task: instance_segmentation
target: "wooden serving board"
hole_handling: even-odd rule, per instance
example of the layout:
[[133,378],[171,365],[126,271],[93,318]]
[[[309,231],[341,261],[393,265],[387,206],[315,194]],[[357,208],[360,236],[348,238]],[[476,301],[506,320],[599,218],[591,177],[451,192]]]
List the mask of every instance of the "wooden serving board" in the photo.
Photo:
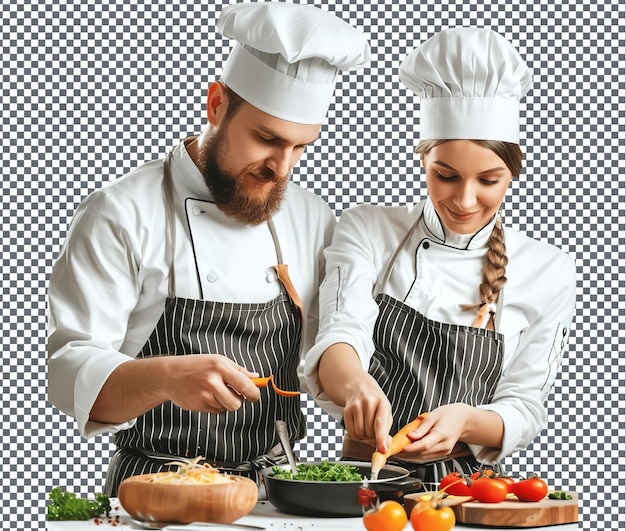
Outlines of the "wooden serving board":
[[466,501],[456,505],[451,498],[449,503],[444,503],[451,506],[454,511],[458,523],[500,527],[537,527],[578,522],[578,495],[574,492],[568,492],[572,496],[572,500],[559,500],[547,498],[539,502],[521,502],[517,498],[512,497],[502,502],[494,504]]

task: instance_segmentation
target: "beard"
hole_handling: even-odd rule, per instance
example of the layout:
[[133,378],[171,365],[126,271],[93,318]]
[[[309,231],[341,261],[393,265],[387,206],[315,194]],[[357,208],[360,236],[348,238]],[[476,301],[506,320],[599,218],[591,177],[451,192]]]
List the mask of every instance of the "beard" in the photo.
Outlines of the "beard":
[[[199,166],[205,182],[211,193],[215,204],[229,217],[247,225],[258,225],[267,221],[279,210],[282,203],[289,179],[289,175],[282,177],[276,176],[274,172],[266,167],[259,167],[253,164],[244,168],[239,174],[235,175],[225,170],[223,162],[226,157],[225,136],[221,127],[199,148]],[[269,191],[264,192],[260,189],[269,186],[268,184],[258,185],[255,179],[246,187],[245,178],[249,173],[264,181],[274,181]]]

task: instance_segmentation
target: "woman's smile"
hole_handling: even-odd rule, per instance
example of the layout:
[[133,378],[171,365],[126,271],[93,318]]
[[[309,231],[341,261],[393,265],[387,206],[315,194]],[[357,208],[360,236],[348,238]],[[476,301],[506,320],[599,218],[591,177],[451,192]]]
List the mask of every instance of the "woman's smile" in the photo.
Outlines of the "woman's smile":
[[428,191],[437,213],[448,230],[458,234],[473,234],[490,222],[502,203],[512,176],[504,161],[492,150],[469,140],[452,140],[433,147],[428,154],[423,156],[423,165],[426,171]]
[[470,221],[474,216],[478,214],[478,212],[469,212],[457,211],[450,208],[449,207],[445,207],[453,218],[454,218],[461,222],[466,221]]

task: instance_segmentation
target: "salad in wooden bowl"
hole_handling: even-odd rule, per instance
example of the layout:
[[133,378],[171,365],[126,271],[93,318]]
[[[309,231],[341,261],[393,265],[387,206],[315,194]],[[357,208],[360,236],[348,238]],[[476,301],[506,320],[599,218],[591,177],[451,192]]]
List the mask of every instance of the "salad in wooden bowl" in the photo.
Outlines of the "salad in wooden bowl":
[[145,521],[183,523],[197,522],[230,523],[247,514],[254,508],[258,498],[258,488],[255,482],[248,478],[224,474],[207,464],[198,464],[200,457],[188,462],[175,462],[179,467],[177,471],[153,473],[129,477],[120,484],[118,496],[122,506],[134,519]]

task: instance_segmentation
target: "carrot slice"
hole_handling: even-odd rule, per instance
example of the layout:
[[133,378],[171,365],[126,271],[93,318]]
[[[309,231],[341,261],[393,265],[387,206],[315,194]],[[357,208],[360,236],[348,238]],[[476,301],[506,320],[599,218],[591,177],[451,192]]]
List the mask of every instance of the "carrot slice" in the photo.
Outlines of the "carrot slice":
[[298,391],[285,391],[280,389],[274,384],[274,380],[272,375],[272,385],[275,392],[281,396],[290,397],[300,396],[300,392]]
[[251,378],[251,381],[259,388],[268,386],[269,382],[271,382],[273,390],[279,395],[287,397],[291,397],[300,396],[300,391],[285,391],[277,387],[274,382],[274,377],[275,376],[271,375],[267,377]]
[[273,382],[273,376],[269,376],[271,377],[263,377],[251,378],[252,383],[256,386],[260,388],[268,387],[267,386],[271,379]]

